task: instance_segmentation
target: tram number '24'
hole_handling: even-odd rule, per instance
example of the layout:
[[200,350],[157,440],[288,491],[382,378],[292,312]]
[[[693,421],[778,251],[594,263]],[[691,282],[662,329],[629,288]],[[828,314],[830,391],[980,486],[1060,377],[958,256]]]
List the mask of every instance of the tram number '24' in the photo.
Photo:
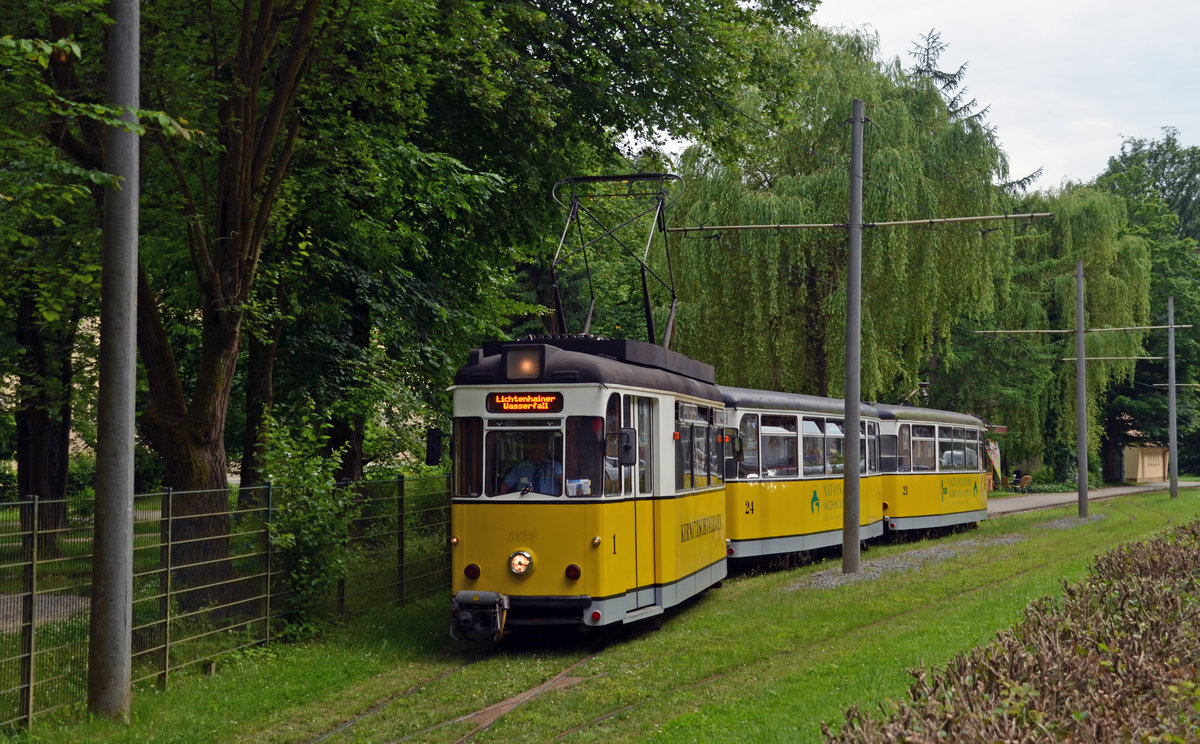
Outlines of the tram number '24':
[[746,500],[745,503],[745,514],[750,515],[755,513],[755,505],[753,500]]

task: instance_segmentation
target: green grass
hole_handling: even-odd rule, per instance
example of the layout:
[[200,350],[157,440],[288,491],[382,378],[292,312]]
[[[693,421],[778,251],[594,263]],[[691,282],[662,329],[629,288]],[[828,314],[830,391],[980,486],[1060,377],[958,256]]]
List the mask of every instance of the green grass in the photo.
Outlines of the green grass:
[[[836,728],[850,704],[870,708],[904,695],[915,666],[939,667],[955,654],[985,642],[1015,622],[1031,598],[1060,593],[1063,582],[1082,578],[1094,554],[1200,516],[1200,496],[1189,491],[1173,502],[1163,493],[1123,497],[1090,505],[1091,521],[1074,520],[1074,507],[995,518],[971,532],[934,542],[875,547],[863,554],[864,578],[826,589],[806,585],[818,571],[840,571],[839,561],[735,578],[667,617],[660,631],[645,627],[603,639],[545,634],[493,648],[461,647],[447,640],[448,604],[442,596],[406,608],[364,616],[331,633],[323,642],[245,653],[218,662],[216,676],[178,675],[167,692],[142,691],[135,702],[133,723],[39,721],[30,737],[37,742],[306,742],[363,713],[368,714],[323,740],[330,744],[395,741],[408,735],[418,742],[453,742],[480,727],[479,720],[452,721],[540,685],[579,660],[569,674],[578,681],[525,701],[479,731],[476,741],[733,741],[820,741],[822,720]],[[933,546],[958,549],[955,555],[915,562],[911,570],[871,575],[881,562]]]

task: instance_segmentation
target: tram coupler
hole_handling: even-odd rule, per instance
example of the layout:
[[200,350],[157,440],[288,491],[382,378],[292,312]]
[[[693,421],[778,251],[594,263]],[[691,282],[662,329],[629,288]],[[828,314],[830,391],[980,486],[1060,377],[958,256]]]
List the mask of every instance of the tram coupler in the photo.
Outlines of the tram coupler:
[[458,591],[452,601],[451,637],[460,640],[483,641],[498,640],[503,632],[504,623],[509,606],[508,596],[497,592],[485,591]]

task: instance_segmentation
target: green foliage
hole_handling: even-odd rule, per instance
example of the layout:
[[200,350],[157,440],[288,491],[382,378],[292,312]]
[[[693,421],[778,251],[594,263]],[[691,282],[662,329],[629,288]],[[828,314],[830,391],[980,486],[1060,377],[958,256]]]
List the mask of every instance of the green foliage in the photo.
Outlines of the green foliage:
[[298,638],[309,635],[321,626],[320,610],[331,588],[344,574],[350,528],[358,509],[351,489],[338,486],[333,478],[341,452],[327,453],[328,423],[317,415],[311,402],[291,427],[285,427],[268,414],[263,444],[266,476],[272,484],[275,496],[270,515],[269,534],[274,554],[279,559],[288,590],[284,619],[292,636]]
[[1200,733],[1200,693],[1192,660],[1200,650],[1200,607],[1194,600],[1196,562],[1200,557],[1200,523],[1194,522],[1142,543],[1121,547],[1097,558],[1087,579],[1066,587],[1062,601],[1044,598],[1030,604],[1021,622],[988,645],[957,656],[941,671],[917,670],[907,699],[876,717],[852,707],[838,736],[825,727],[827,740],[851,743],[939,738],[957,741],[994,741],[1010,737],[1013,731],[1038,731],[1038,739],[1080,741],[1194,741]]
[[[1096,185],[1123,200],[1129,215],[1129,233],[1147,242],[1151,252],[1151,316],[1154,324],[1165,325],[1168,298],[1174,298],[1176,324],[1189,324],[1200,311],[1200,260],[1194,235],[1196,227],[1183,224],[1195,214],[1194,165],[1186,167],[1188,162],[1197,160],[1196,148],[1180,148],[1173,130],[1167,129],[1163,141],[1127,140],[1119,157],[1110,159],[1108,169],[1097,180]],[[1139,363],[1136,374],[1112,387],[1106,408],[1105,437],[1110,447],[1117,451],[1130,444],[1149,442],[1164,443],[1168,441],[1168,400],[1163,388],[1168,380],[1168,333],[1162,329],[1145,334],[1145,355],[1165,358]],[[1195,443],[1200,435],[1200,399],[1195,388],[1184,386],[1177,389],[1177,414],[1180,466],[1194,470],[1200,463]],[[1200,328],[1178,328],[1175,333],[1176,382],[1194,382],[1200,372]]]
[[[680,168],[688,189],[675,212],[674,225],[846,224],[848,218],[850,137],[845,125],[854,98],[865,99],[869,125],[866,132],[864,218],[867,222],[1004,213],[1011,203],[993,183],[1007,177],[1005,159],[991,130],[975,117],[950,107],[937,80],[876,62],[874,38],[810,28],[802,33],[780,34],[764,52],[782,62],[765,68],[785,70],[782,60],[802,60],[809,74],[804,83],[782,76],[744,89],[740,104],[746,118],[764,122],[766,133],[747,139],[736,149],[694,148],[685,154]],[[846,232],[839,228],[724,233],[709,239],[685,238],[677,244],[681,297],[680,350],[715,363],[720,378],[737,385],[837,395],[844,381],[844,349]],[[959,318],[977,316],[993,307],[1007,275],[1011,229],[984,236],[977,230],[919,228],[868,229],[863,238],[862,390],[867,398],[877,398],[898,386],[911,390],[925,361]],[[771,89],[791,104],[785,110],[773,104],[761,91]],[[715,338],[737,338],[737,344],[711,344]]]

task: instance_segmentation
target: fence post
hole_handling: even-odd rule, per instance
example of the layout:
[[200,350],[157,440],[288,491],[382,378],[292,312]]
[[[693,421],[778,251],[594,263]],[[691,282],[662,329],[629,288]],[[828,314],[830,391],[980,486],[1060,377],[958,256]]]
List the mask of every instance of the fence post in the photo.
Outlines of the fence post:
[[[343,568],[342,573],[338,580],[336,602],[337,606],[336,613],[339,621],[345,620],[346,580],[347,563],[343,561]],[[351,525],[351,529],[347,532],[344,544],[345,553],[349,554],[349,548],[352,537],[353,525]],[[349,489],[349,480],[343,480],[334,483],[334,489],[343,488]]]
[[159,653],[159,665],[158,684],[161,689],[167,687],[170,665],[169,660],[170,638],[171,560],[171,543],[173,496],[173,489],[168,487],[162,497],[160,511],[160,561],[159,584],[159,614],[162,625],[162,641]]
[[397,488],[397,599],[402,606],[405,602],[406,595],[405,544],[406,540],[405,509],[405,478],[403,474],[398,477]]
[[23,567],[21,657],[21,674],[20,715],[25,719],[27,728],[31,728],[33,723],[35,671],[34,655],[35,651],[37,543],[38,537],[38,496],[34,494],[21,504],[22,508],[28,509],[28,513],[21,518],[22,525],[28,525],[28,530],[22,528],[23,555],[27,561]]
[[264,536],[266,560],[266,590],[265,594],[266,598],[265,617],[264,645],[269,645],[270,639],[271,617],[271,602],[272,588],[271,584],[272,570],[272,543],[270,533],[270,527],[272,523],[273,509],[273,487],[271,482],[267,482],[265,486],[266,490],[266,515],[264,527]]

